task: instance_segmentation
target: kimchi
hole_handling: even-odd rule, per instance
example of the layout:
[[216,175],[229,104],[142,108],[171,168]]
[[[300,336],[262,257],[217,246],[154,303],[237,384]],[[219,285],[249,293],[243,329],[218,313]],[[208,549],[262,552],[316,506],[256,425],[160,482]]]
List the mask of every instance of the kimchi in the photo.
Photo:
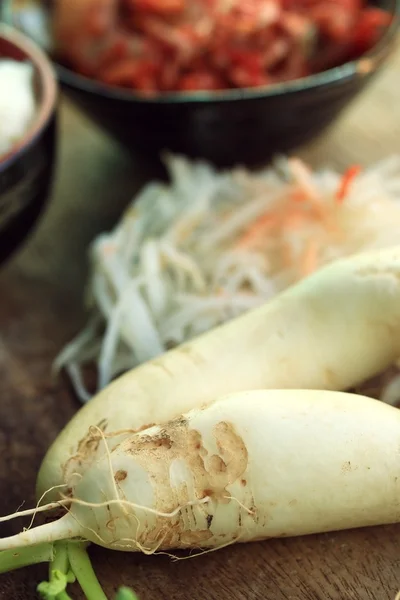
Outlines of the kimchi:
[[374,46],[391,20],[389,13],[370,6],[361,0],[55,0],[54,30],[58,54],[62,61],[75,71],[109,85],[125,88],[148,94],[176,91],[220,90],[263,86],[296,79],[331,68],[358,57]]

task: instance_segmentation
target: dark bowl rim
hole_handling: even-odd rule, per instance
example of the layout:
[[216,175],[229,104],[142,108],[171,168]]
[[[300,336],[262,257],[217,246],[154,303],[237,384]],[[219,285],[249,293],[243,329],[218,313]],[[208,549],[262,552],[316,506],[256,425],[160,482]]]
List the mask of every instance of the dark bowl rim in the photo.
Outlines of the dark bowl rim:
[[47,125],[55,111],[57,106],[58,88],[57,76],[50,60],[37,44],[24,34],[15,28],[0,21],[0,37],[20,51],[31,61],[39,74],[42,86],[43,95],[33,122],[31,126],[22,138],[4,155],[0,156],[0,173],[6,169],[10,164],[14,162],[30,148]]
[[265,99],[279,96],[285,94],[292,94],[304,91],[308,91],[334,84],[343,83],[358,76],[363,76],[373,73],[387,57],[396,40],[400,23],[400,0],[392,0],[391,14],[392,19],[384,34],[376,45],[361,57],[334,68],[296,80],[255,88],[232,89],[219,91],[189,92],[177,92],[165,93],[154,96],[143,96],[129,90],[108,86],[102,83],[79,74],[53,60],[60,82],[68,87],[82,90],[92,95],[101,96],[108,99],[139,104],[178,104],[225,102],[233,102],[248,99]]

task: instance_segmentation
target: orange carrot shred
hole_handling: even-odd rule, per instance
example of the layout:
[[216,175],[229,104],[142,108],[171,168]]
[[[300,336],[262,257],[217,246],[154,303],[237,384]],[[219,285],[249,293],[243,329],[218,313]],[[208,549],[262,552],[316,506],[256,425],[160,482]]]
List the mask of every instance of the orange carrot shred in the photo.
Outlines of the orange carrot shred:
[[304,190],[296,189],[291,193],[290,198],[293,202],[300,203],[305,201],[306,200],[306,196]]
[[340,185],[337,191],[336,196],[336,201],[340,204],[342,204],[346,197],[355,178],[359,175],[361,171],[361,167],[358,165],[354,165],[348,169],[344,174],[341,180]]
[[269,229],[277,224],[277,218],[270,213],[266,213],[253,222],[253,223],[239,240],[236,247],[244,248],[249,246],[259,237],[265,233]]
[[303,276],[309,275],[316,270],[318,265],[317,261],[318,253],[318,245],[315,240],[310,240],[307,245],[302,258],[301,271]]
[[289,210],[285,217],[284,222],[284,229],[299,229],[304,223],[307,219],[307,215],[304,211],[298,210]]
[[286,268],[290,268],[292,266],[293,262],[293,256],[292,249],[288,243],[287,241],[282,241],[282,258],[283,264]]

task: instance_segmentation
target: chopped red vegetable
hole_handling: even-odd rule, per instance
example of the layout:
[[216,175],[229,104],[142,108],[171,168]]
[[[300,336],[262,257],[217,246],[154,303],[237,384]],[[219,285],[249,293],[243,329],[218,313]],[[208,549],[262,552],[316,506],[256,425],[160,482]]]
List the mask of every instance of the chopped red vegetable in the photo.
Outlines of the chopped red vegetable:
[[384,30],[390,23],[391,18],[389,14],[381,10],[374,8],[367,8],[361,15],[356,27],[354,34],[354,49],[356,55],[360,55],[369,50],[372,46],[378,42]]
[[344,174],[339,188],[336,195],[336,199],[338,203],[342,203],[345,199],[348,194],[350,187],[354,181],[355,178],[360,174],[362,169],[359,165],[354,165],[347,170]]
[[373,46],[380,38],[384,29],[390,22],[390,15],[382,10],[369,7],[364,0],[55,0],[54,25],[59,54],[63,61],[75,70],[105,83],[146,92],[185,90],[212,90],[229,88],[252,87],[296,79],[317,71],[321,71],[359,56]]

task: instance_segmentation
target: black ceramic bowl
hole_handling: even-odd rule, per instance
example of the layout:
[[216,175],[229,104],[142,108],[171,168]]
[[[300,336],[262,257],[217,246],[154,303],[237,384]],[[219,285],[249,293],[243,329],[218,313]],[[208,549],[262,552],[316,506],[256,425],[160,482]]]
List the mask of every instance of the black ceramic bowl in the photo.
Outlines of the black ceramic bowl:
[[[19,32],[7,26],[0,24],[0,58],[11,58],[17,60],[29,60],[34,66],[34,83],[37,102],[37,113],[31,128],[9,153],[0,157],[0,262],[4,261],[22,242],[35,224],[48,196],[52,179],[55,155],[57,87],[57,80],[51,64],[45,54],[33,43]],[[8,92],[1,89],[2,94]]]
[[275,153],[289,151],[310,140],[322,132],[367,84],[387,59],[393,49],[398,28],[398,15],[400,11],[400,0],[382,0],[377,3],[393,15],[393,20],[378,45],[361,59],[304,79],[283,84],[262,88],[186,94],[169,94],[146,100],[132,92],[111,88],[76,74],[60,65],[56,65],[59,78],[65,91],[76,104],[80,106],[89,117],[129,149],[137,154],[151,158],[166,150],[207,159],[219,166],[228,166],[239,163],[252,166],[264,163]]

